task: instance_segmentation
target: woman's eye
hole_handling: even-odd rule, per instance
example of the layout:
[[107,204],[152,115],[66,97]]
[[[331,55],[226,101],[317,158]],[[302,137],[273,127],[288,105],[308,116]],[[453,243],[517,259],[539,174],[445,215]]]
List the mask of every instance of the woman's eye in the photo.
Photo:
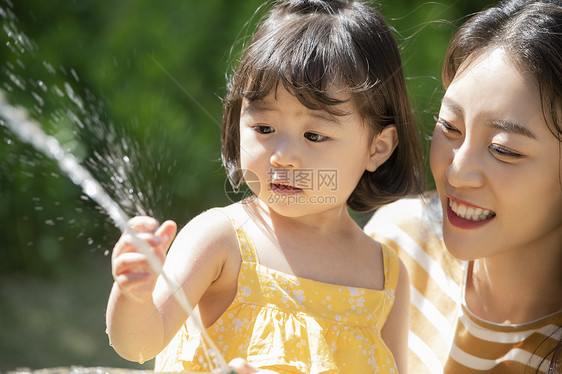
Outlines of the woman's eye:
[[492,144],[488,147],[491,153],[500,158],[505,158],[516,159],[521,158],[524,156],[522,154],[515,152],[510,149],[500,145],[496,144]]
[[312,142],[322,142],[327,140],[330,139],[326,136],[315,133],[310,132],[306,132],[304,135],[304,137]]
[[457,129],[448,122],[439,117],[434,117],[434,120],[443,128],[445,132],[459,132],[459,130]]
[[258,126],[253,126],[253,129],[260,134],[270,134],[274,132],[275,131],[271,126],[263,125],[256,125]]

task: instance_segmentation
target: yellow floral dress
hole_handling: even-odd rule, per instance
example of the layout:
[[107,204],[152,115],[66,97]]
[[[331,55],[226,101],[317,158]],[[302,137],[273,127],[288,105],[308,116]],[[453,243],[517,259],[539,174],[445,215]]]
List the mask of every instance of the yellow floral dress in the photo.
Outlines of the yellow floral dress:
[[[381,338],[381,330],[393,304],[399,269],[398,257],[393,250],[383,245],[385,280],[384,290],[373,290],[328,284],[283,273],[260,265],[254,246],[243,229],[233,222],[237,234],[242,260],[236,296],[232,304],[207,331],[227,362],[237,357],[245,358],[254,366],[282,373],[398,373],[393,356]],[[167,348],[158,355],[155,368],[156,372],[176,372],[180,371],[201,372],[210,371],[205,362],[205,347],[200,334],[189,334],[187,322],[177,333]]]

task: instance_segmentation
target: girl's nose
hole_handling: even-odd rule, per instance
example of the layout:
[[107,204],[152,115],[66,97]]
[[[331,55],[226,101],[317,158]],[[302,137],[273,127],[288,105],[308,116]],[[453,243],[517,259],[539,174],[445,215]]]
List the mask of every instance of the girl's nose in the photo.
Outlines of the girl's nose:
[[453,155],[449,165],[446,171],[447,180],[451,186],[459,188],[466,187],[476,188],[482,186],[484,182],[483,166],[484,168],[483,160],[478,149],[465,139],[461,146],[453,151]]
[[272,152],[270,158],[270,162],[272,166],[280,168],[300,168],[300,158],[298,154],[298,148],[296,144],[289,139],[285,138],[276,142],[275,147]]

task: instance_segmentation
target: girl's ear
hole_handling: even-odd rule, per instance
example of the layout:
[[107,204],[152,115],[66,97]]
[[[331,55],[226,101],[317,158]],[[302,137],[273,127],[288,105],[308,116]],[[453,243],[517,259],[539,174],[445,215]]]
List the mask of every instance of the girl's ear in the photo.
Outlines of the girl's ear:
[[388,125],[377,135],[373,137],[370,149],[370,157],[367,164],[366,170],[373,172],[391,156],[398,144],[398,137],[396,127],[393,125]]

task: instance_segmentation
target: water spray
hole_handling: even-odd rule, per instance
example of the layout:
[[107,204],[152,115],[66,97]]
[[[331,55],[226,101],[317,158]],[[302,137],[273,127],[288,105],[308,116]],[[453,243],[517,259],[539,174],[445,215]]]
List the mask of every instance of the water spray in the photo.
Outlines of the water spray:
[[100,184],[91,174],[88,170],[84,168],[74,156],[64,151],[57,139],[46,134],[38,123],[29,118],[26,111],[21,108],[17,108],[7,103],[4,93],[0,89],[0,117],[4,118],[7,127],[23,141],[31,145],[36,149],[57,162],[62,171],[67,174],[73,183],[81,187],[84,193],[106,211],[120,231],[129,235],[133,243],[142,254],[146,256],[149,264],[155,272],[163,278],[169,288],[174,290],[173,295],[184,311],[193,319],[194,325],[203,338],[206,344],[208,344],[211,357],[209,361],[217,366],[221,373],[234,373],[229,367],[205,329],[199,316],[193,313],[193,309],[180,286],[164,272],[159,258],[151,249],[147,242],[140,238],[134,230],[128,224],[128,217],[121,208],[107,193]]

